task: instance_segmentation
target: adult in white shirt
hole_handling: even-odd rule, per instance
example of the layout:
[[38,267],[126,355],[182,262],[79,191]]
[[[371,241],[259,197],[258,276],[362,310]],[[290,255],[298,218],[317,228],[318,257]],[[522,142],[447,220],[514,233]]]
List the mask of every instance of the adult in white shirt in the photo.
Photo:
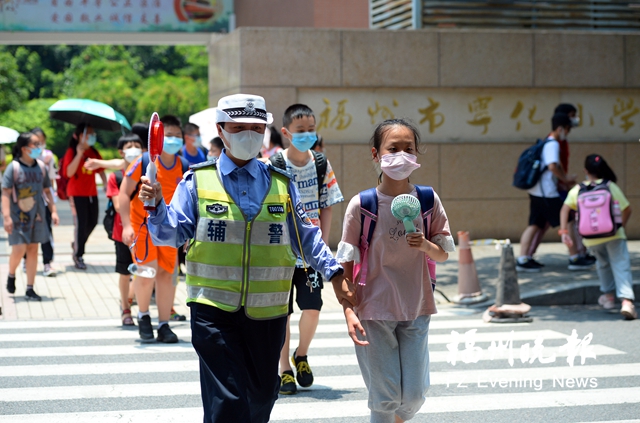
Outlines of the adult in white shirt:
[[[528,191],[530,202],[529,224],[522,234],[520,240],[520,255],[517,261],[517,270],[529,272],[539,272],[543,265],[535,260],[528,253],[533,238],[537,231],[543,229],[548,223],[552,228],[560,225],[560,212],[563,202],[558,192],[557,186],[559,180],[569,187],[575,185],[575,177],[567,175],[560,162],[560,147],[557,140],[564,139],[571,129],[571,120],[566,114],[556,113],[552,118],[552,131],[545,140],[541,156],[541,166],[544,170],[537,184]],[[569,250],[572,256],[578,252]]]

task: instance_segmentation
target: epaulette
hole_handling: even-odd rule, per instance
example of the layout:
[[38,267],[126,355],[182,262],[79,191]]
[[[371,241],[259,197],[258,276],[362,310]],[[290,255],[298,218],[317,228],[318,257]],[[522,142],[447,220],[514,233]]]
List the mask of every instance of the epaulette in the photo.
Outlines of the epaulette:
[[270,164],[269,162],[268,167],[271,171],[276,172],[288,178],[289,179],[294,179],[294,177],[291,173],[287,171],[274,166],[271,162]]
[[204,162],[199,163],[190,165],[188,169],[195,170],[203,168],[210,166],[215,166],[217,162],[217,158],[214,157],[209,160]]

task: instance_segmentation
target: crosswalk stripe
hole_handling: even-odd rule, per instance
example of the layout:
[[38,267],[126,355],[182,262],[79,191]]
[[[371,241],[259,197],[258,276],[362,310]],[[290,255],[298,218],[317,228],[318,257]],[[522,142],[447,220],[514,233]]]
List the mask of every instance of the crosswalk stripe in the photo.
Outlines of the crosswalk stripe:
[[[0,358],[41,357],[86,356],[144,354],[191,353],[195,354],[192,345],[186,342],[182,342],[175,344],[160,344],[116,345],[81,346],[55,347],[0,348]],[[343,339],[327,340],[317,339],[312,342],[310,355],[314,361],[323,361],[322,357],[332,357],[325,355],[320,355],[317,350],[338,347],[352,347],[353,343],[350,338]],[[623,352],[603,345],[593,344],[593,350],[596,355],[609,355],[626,354]],[[447,362],[449,351],[430,351],[430,362]],[[567,352],[557,347],[546,346],[544,350],[546,357],[555,353],[558,357],[566,356]],[[490,359],[484,351],[480,360],[486,361]],[[341,365],[337,363],[329,363],[326,365]],[[513,356],[518,357],[517,351]]]
[[[117,319],[94,320],[92,319],[78,319],[76,320],[52,320],[8,321],[0,321],[0,331],[5,330],[18,330],[23,329],[27,330],[40,329],[67,329],[80,328],[84,327],[89,328],[103,327],[122,328],[122,322]],[[528,323],[503,323],[498,326],[485,323],[480,318],[472,319],[462,319],[446,320],[442,317],[438,315],[433,315],[430,324],[430,330],[451,329],[460,329],[485,328],[492,329],[510,327],[520,327],[525,328],[531,324]],[[331,332],[336,331],[346,331],[346,325],[344,315],[340,313],[329,312],[320,314],[320,323],[318,330],[322,329],[323,326],[332,327]],[[298,330],[297,323],[300,317],[300,314],[293,314],[290,319],[294,324],[290,325],[293,332]],[[324,322],[337,322],[329,324]]]
[[[551,391],[544,392],[507,393],[476,395],[459,395],[428,397],[419,414],[438,414],[464,412],[549,408],[558,408],[601,405],[637,404],[640,397],[640,387],[623,388]],[[121,422],[124,417],[128,423],[146,423],[150,421],[161,421],[165,423],[176,423],[188,421],[198,421],[202,419],[202,409],[198,407],[184,408],[71,413],[52,413],[45,416],[36,414],[0,416],[0,423],[34,423],[38,422],[55,423],[83,423],[89,421],[93,423],[110,423]],[[271,415],[271,421],[278,421],[295,419],[302,421],[313,418],[331,419],[368,416],[367,400],[337,401],[324,401],[293,403],[276,403]]]
[[[447,371],[430,371],[430,380],[432,385],[463,384],[502,380],[521,380],[538,379],[549,380],[555,377],[572,378],[596,378],[640,376],[640,363],[630,363],[599,365],[595,364],[571,367],[567,365],[560,367],[566,363],[556,360],[556,364],[545,367],[490,369],[456,371],[454,366]],[[157,373],[161,370],[163,374],[171,373],[199,372],[199,365],[197,359],[185,360],[109,363],[74,364],[54,365],[56,364],[7,366],[1,367],[0,377],[34,377],[57,376],[133,374]],[[353,377],[352,376],[316,376],[313,389],[318,389],[322,386],[332,387],[336,389],[344,389],[348,387],[357,388],[361,385],[354,385],[352,381],[342,385],[340,379]],[[316,363],[315,356],[312,361],[313,367],[328,367],[320,363]],[[348,358],[353,365],[358,365],[354,354]],[[334,356],[336,361],[345,359],[342,357]],[[356,378],[361,381],[359,373]]]
[[[133,331],[119,331],[99,331],[65,332],[23,333],[0,334],[0,344],[4,342],[37,342],[60,341],[99,340],[108,340],[137,339],[137,333]],[[527,330],[523,331],[514,331],[511,338],[508,333],[483,332],[475,334],[474,339],[477,343],[496,341],[506,341],[508,337],[514,341],[533,340],[540,338],[546,340],[567,338],[567,335],[551,330]],[[337,334],[343,335],[339,338],[315,338],[312,345],[316,348],[349,347],[353,344],[347,334],[346,325],[338,327]],[[429,334],[429,345],[451,343],[453,339],[452,334]],[[179,337],[184,340],[190,338],[191,332],[190,328],[178,327],[172,330]]]
[[[600,365],[573,367],[549,367],[521,369],[475,370],[460,372],[430,372],[430,385],[446,385],[452,388],[466,389],[470,387],[496,389],[503,387],[509,387],[539,390],[543,387],[542,381],[553,381],[554,386],[564,387],[567,379],[572,379],[574,386],[587,387],[598,387],[598,379],[615,377],[640,376],[640,364],[619,364],[617,365]],[[39,400],[68,400],[92,398],[127,398],[141,392],[146,396],[173,396],[177,391],[182,395],[200,395],[200,386],[198,381],[186,382],[66,386],[63,390],[37,387],[0,389],[0,402],[14,402],[29,401],[35,398]],[[324,390],[342,390],[365,389],[366,387],[360,374],[354,375],[326,376],[316,377],[313,386],[307,390],[315,391]],[[169,371],[198,371],[198,363],[194,360],[191,366],[179,369],[172,369]],[[145,366],[136,373],[158,371],[157,366],[152,369]]]

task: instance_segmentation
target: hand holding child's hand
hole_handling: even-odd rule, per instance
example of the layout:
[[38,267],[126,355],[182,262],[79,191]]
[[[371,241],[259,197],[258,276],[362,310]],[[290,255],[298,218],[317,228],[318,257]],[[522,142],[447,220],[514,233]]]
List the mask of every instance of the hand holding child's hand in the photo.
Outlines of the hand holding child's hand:
[[355,287],[353,283],[342,275],[335,275],[331,280],[334,291],[339,302],[342,303],[343,300],[347,300],[351,305],[355,305]]
[[358,337],[357,332],[361,333],[364,338],[366,335],[364,328],[363,328],[359,319],[351,307],[351,306],[345,308],[345,316],[348,328],[348,333],[354,343],[358,346],[365,346],[369,345],[369,342],[365,340],[360,340]]

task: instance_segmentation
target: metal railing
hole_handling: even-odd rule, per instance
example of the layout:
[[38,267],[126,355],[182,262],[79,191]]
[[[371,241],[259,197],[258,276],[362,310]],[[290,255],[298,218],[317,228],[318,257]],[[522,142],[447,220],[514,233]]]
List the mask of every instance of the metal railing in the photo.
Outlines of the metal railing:
[[558,0],[536,1],[499,0],[486,2],[461,0],[434,1],[420,0],[416,1],[406,0],[370,0],[370,20],[372,28],[389,29],[407,29],[423,27],[486,28],[564,29],[605,30],[623,30],[636,31],[640,30],[640,0],[617,1],[613,0],[587,1]]

